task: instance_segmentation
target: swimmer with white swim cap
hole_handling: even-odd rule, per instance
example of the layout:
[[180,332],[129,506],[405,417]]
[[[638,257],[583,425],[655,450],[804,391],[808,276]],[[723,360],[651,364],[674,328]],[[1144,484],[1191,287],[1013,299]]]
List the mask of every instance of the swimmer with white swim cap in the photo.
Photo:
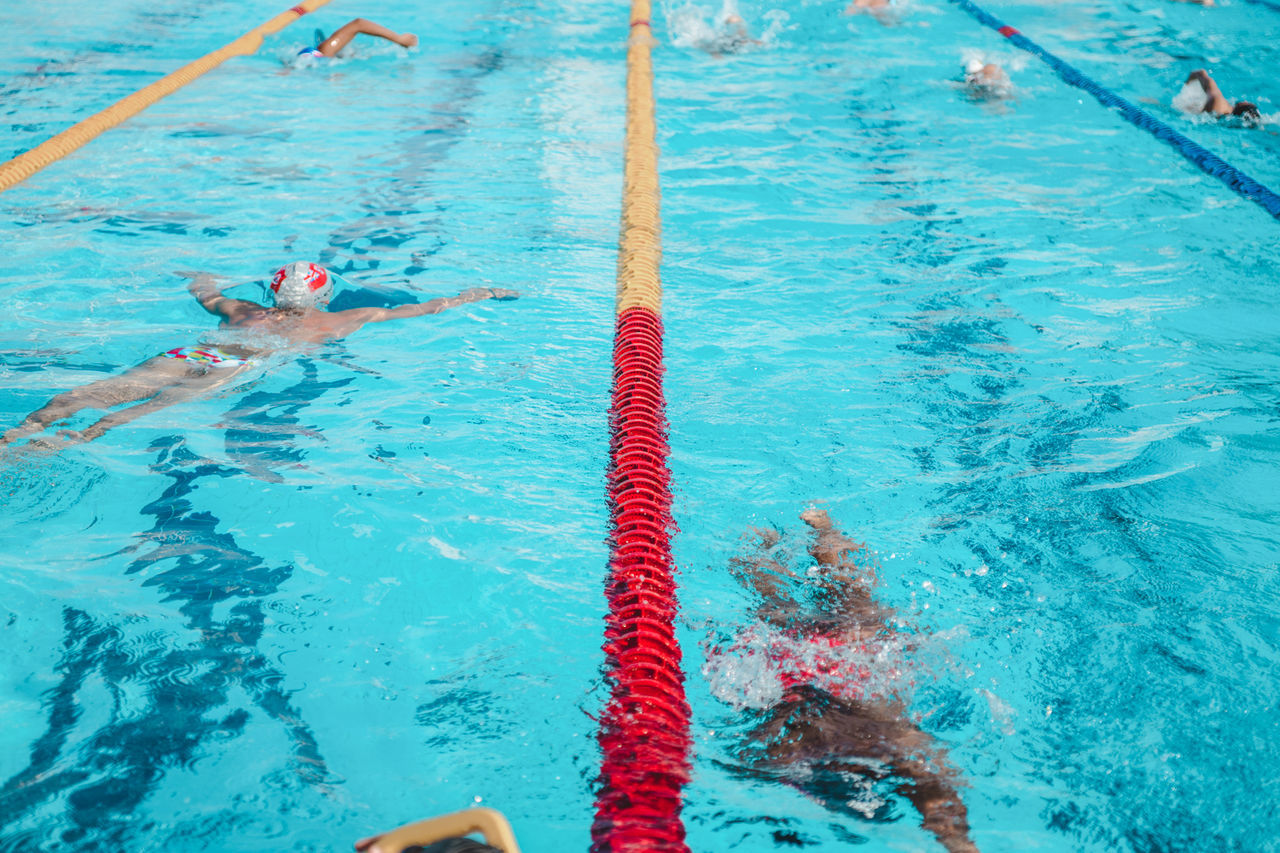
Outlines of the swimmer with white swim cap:
[[[121,374],[66,391],[26,417],[21,424],[0,435],[0,447],[43,430],[86,409],[111,409],[124,405],[83,430],[60,433],[68,444],[96,439],[110,428],[225,385],[275,348],[264,345],[260,333],[234,343],[178,347],[151,358]],[[188,289],[206,311],[220,317],[220,328],[264,332],[298,347],[340,339],[370,323],[435,314],[452,307],[489,299],[508,300],[519,298],[516,291],[497,288],[471,288],[455,296],[389,308],[357,308],[333,312],[323,310],[333,295],[333,275],[315,263],[294,262],[275,272],[270,287],[274,302],[271,306],[225,296],[211,275],[200,273],[177,273],[192,280]]]
[[327,305],[332,296],[333,290],[332,282],[327,270],[313,263],[305,262],[293,262],[280,269],[274,275],[270,286],[276,308],[288,310],[296,310]]
[[968,61],[965,66],[964,83],[970,95],[976,98],[987,99],[1008,98],[1012,93],[1012,83],[1008,75],[1000,65],[993,63],[985,63],[975,58]]

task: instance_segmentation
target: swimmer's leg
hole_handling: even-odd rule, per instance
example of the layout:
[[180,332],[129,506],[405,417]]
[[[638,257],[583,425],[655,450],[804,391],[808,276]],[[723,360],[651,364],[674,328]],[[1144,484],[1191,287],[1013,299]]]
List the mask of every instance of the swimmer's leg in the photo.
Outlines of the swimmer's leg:
[[356,18],[344,25],[317,47],[325,57],[333,57],[359,34],[366,34],[388,40],[407,48],[417,45],[418,39],[416,35],[409,33],[399,34],[374,22],[361,18]]
[[[43,430],[52,424],[70,417],[87,408],[98,409],[109,409],[116,406],[149,398],[173,383],[180,373],[175,373],[171,365],[174,360],[158,355],[119,375],[91,383],[56,395],[43,407],[33,412],[18,426],[0,435],[0,446]],[[187,369],[182,365],[182,373]]]
[[247,368],[248,363],[234,367],[212,368],[203,373],[194,373],[184,364],[178,362],[179,366],[188,371],[188,375],[172,382],[149,399],[132,406],[112,412],[79,433],[68,433],[72,441],[90,441],[99,437],[109,430],[122,424],[131,422],[142,416],[185,401],[209,392],[227,383],[235,376]]

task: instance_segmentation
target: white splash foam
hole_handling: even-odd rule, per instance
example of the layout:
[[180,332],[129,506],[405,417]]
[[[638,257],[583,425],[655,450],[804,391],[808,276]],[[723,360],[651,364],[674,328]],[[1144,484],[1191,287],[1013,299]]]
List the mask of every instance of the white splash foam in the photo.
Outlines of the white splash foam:
[[1194,79],[1185,83],[1181,89],[1173,98],[1172,105],[1177,109],[1183,112],[1194,114],[1203,112],[1208,96],[1200,82]]

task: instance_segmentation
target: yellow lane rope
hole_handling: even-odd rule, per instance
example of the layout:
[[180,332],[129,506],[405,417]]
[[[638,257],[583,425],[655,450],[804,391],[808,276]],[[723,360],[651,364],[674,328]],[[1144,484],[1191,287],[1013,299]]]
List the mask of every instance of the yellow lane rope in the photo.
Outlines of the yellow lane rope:
[[628,52],[626,140],[621,232],[618,264],[616,310],[619,315],[630,308],[644,307],[658,314],[661,309],[661,285],[659,271],[661,256],[660,200],[651,50],[654,41],[649,23],[651,11],[649,0],[633,0],[631,10],[631,33]]
[[34,148],[0,165],[0,193],[8,189],[45,167],[81,147],[102,133],[136,114],[232,57],[253,54],[262,44],[264,36],[278,32],[303,15],[327,4],[331,0],[304,0],[299,4],[246,33],[227,45],[191,63],[130,95],[91,117],[50,138]]

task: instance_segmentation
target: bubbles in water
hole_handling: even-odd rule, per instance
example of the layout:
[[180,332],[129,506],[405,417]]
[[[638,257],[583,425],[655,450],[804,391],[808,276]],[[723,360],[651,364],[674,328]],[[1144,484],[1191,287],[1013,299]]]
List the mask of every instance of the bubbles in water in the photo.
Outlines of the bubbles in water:
[[714,696],[738,708],[766,708],[779,702],[788,689],[803,684],[811,685],[839,697],[854,699],[877,699],[897,695],[909,682],[905,676],[903,639],[895,637],[854,641],[837,634],[796,635],[773,627],[758,625],[744,630],[727,646],[708,646],[703,671]]

